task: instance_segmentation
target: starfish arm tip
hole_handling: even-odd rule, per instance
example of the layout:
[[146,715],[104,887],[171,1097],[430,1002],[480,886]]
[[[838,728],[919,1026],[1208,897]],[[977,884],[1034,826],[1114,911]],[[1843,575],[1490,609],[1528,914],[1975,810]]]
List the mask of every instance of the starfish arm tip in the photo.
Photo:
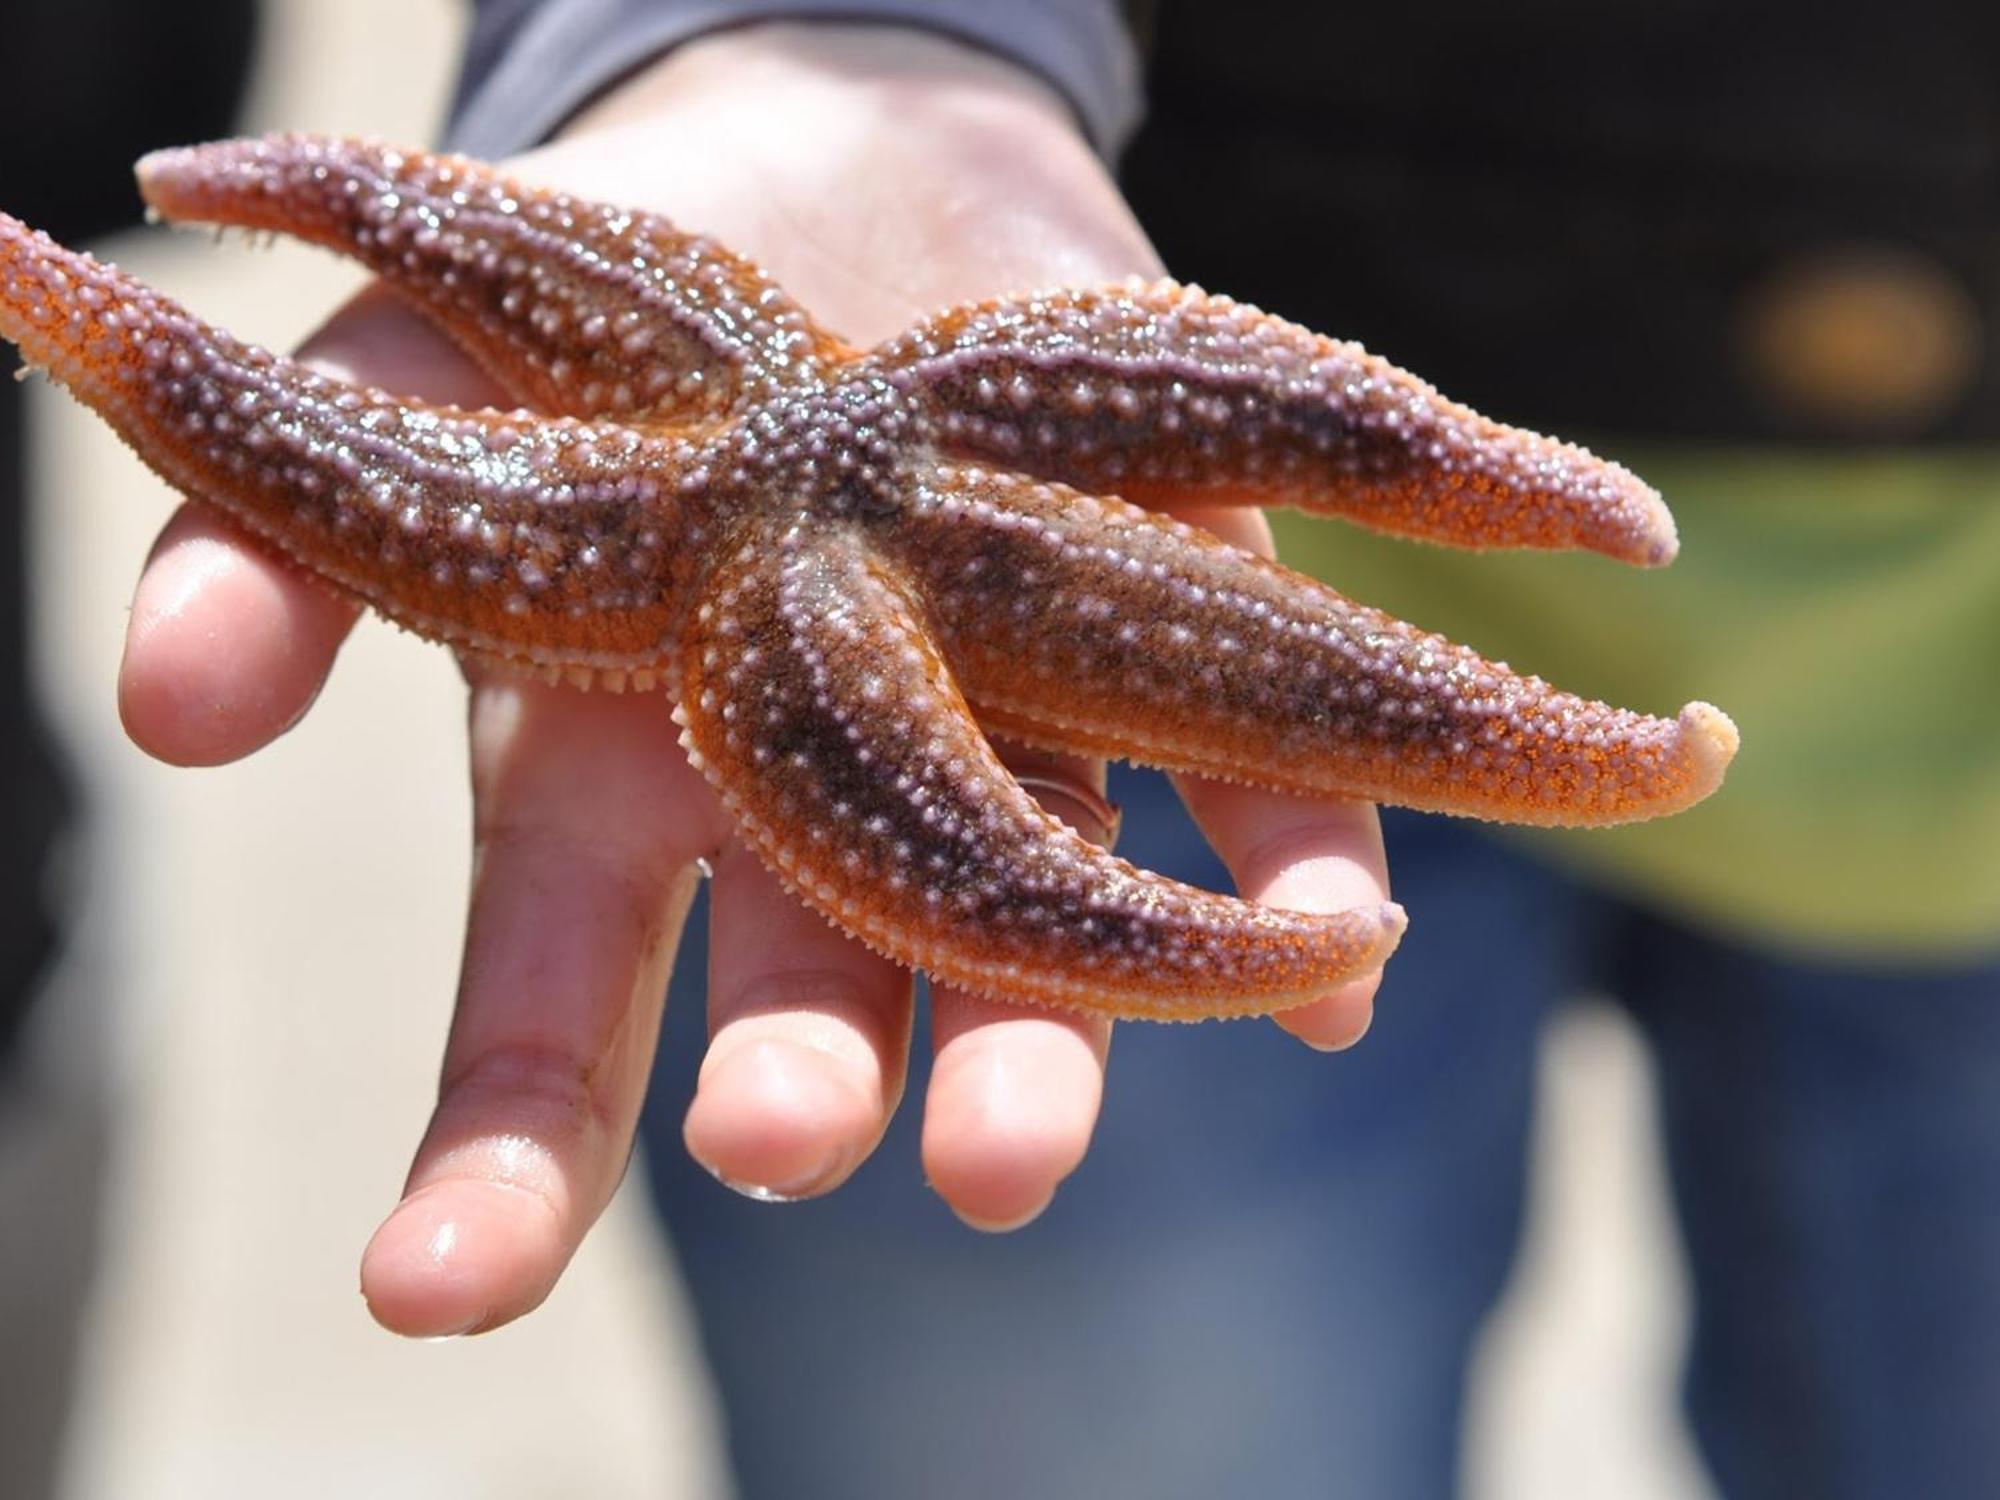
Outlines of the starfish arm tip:
[[133,173],[141,197],[152,213],[169,218],[192,218],[197,212],[192,196],[201,181],[205,164],[210,164],[225,147],[235,147],[240,155],[259,144],[252,141],[208,145],[184,145],[159,148],[142,155],[134,164]]
[[1569,545],[1583,545],[1629,564],[1648,569],[1669,565],[1679,553],[1678,523],[1658,489],[1623,464],[1580,447],[1572,449],[1585,482],[1586,515],[1591,517]]
[[1658,492],[1634,476],[1628,476],[1646,513],[1640,532],[1640,554],[1635,559],[1641,567],[1654,568],[1666,566],[1675,560],[1680,549],[1677,524],[1669,508]]
[[1380,935],[1366,967],[1362,972],[1369,973],[1381,967],[1395,952],[1408,928],[1408,914],[1398,902],[1386,901],[1380,904],[1377,918]]
[[1694,701],[1682,708],[1677,720],[1680,741],[1685,748],[1690,769],[1689,804],[1700,801],[1719,787],[1740,746],[1740,734],[1733,720],[1720,709],[1706,702]]
[[133,174],[143,196],[150,199],[155,185],[171,178],[177,168],[184,163],[190,151],[188,147],[179,146],[156,149],[145,153],[134,163]]
[[1322,1000],[1343,986],[1376,975],[1396,951],[1409,924],[1404,907],[1393,901],[1384,901],[1372,907],[1361,905],[1309,919],[1319,928],[1317,940],[1324,945],[1323,961],[1317,972],[1290,991],[1267,996],[1236,1007],[1218,1009],[1192,1006],[1179,1013],[1162,1016],[1144,1010],[1132,1013],[1141,1018],[1199,1021],[1236,1015],[1277,1014]]

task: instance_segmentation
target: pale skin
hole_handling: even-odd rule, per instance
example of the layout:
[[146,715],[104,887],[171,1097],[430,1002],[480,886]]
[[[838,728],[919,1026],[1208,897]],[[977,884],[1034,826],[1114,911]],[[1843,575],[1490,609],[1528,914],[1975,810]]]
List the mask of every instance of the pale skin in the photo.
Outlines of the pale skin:
[[[836,1189],[873,1150],[901,1097],[912,1032],[912,978],[799,907],[742,846],[699,775],[685,764],[664,697],[555,689],[469,672],[475,858],[463,967],[436,1108],[398,1202],[364,1253],[361,1288],[379,1322],[410,1336],[487,1331],[539,1305],[619,1183],[639,1116],[678,935],[704,859],[714,870],[708,1049],[684,1127],[688,1150],[725,1183],[765,1196],[808,1197]],[[1104,283],[1162,268],[1059,98],[1013,66],[919,31],[820,24],[758,26],[691,43],[629,80],[513,169],[530,181],[658,210],[758,260],[815,315],[859,344],[874,343],[937,307],[1028,287]],[[138,585],[119,688],[124,723],[140,747],[173,764],[215,765],[255,752],[307,712],[356,616],[355,608],[240,539],[210,512],[187,506],[167,525]],[[1035,1219],[1086,1153],[1102,1096],[1110,1023],[936,990],[922,1156],[928,1182],[972,1226],[1007,1230]],[[1331,911],[1385,900],[1388,882],[1373,808],[1183,779],[1182,793],[1246,897],[1295,910]],[[309,342],[306,355],[332,373],[437,400],[510,405],[445,339],[380,293],[363,293]],[[1276,1019],[1309,1046],[1342,1048],[1366,1030],[1378,979],[1370,975]],[[1051,809],[1100,837],[1101,765],[1010,755]],[[1255,514],[1210,510],[1190,518],[1244,546],[1270,547]]]

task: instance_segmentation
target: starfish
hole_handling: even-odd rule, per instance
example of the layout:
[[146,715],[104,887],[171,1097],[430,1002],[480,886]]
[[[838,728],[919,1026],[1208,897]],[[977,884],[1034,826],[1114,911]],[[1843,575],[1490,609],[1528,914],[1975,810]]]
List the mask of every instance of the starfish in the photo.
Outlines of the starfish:
[[480,163],[362,142],[288,136],[165,151],[139,163],[141,192],[164,216],[294,234],[355,256],[445,329],[524,405],[514,412],[441,408],[334,380],[215,329],[141,283],[0,215],[0,332],[102,415],[158,473],[308,571],[409,629],[476,657],[583,685],[666,691],[687,748],[751,846],[805,903],[880,952],[976,991],[1123,1017],[1167,1019],[1273,1012],[1381,964],[1404,926],[1393,904],[1318,916],[1263,908],[1132,868],[1047,815],[1000,761],[985,731],[1047,749],[1135,759],[1181,772],[1523,823],[1601,825],[1679,811],[1715,789],[1737,743],[1728,717],[1699,702],[1667,721],[1569,696],[1160,513],[1160,504],[1289,505],[1415,538],[1472,547],[1589,548],[1641,566],[1668,562],[1677,544],[1669,512],[1640,480],[1579,448],[1490,422],[1364,351],[1191,286],[1162,281],[1014,296],[944,311],[868,351],[827,332],[748,260],[658,217],[522,186]]

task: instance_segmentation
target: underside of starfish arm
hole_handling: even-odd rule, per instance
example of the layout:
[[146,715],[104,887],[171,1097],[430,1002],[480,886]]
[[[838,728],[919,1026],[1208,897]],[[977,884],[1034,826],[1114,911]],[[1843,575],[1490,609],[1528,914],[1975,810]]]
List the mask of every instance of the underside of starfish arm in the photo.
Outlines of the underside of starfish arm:
[[1378,530],[1467,547],[1583,548],[1646,566],[1669,562],[1677,546],[1672,518],[1655,492],[1627,471],[1578,447],[1488,420],[1352,343],[1337,342],[1243,304],[1170,281],[1018,297],[948,311],[919,325],[875,356],[901,376],[931,413],[943,445],[963,455],[1144,504],[1229,503],[1280,505],[1346,518]]
[[674,572],[707,521],[702,495],[684,488],[703,473],[694,449],[615,424],[430,407],[338,381],[225,334],[130,277],[0,215],[0,334],[99,413],[166,480],[192,498],[212,504],[301,565],[418,633],[522,664],[569,666],[607,673],[655,668],[673,628]]
[[1650,818],[1687,807],[1715,789],[1736,746],[1735,728],[1718,710],[1696,703],[1668,721],[1581,699],[1346,598],[1321,584],[1154,512],[1009,474],[945,464],[930,471],[898,514],[880,521],[882,545],[911,572],[957,680],[985,724],[1033,742],[1297,791],[1349,795],[1387,803],[1522,823],[1592,826]]
[[357,258],[454,336],[483,367],[527,404],[546,412],[680,422],[722,417],[755,387],[838,348],[760,269],[712,241],[680,231],[664,218],[521,185],[482,163],[366,142],[311,136],[276,136],[155,152],[137,166],[140,188],[151,207],[168,217],[292,234]]
[[1084,840],[1039,808],[1001,764],[968,713],[903,582],[852,534],[800,526],[753,536],[711,576],[688,628],[680,708],[686,748],[734,814],[743,837],[802,898],[843,929],[899,961],[979,992],[1123,1017],[1191,1019],[1272,1011],[1303,1002],[1384,961],[1402,928],[1400,911],[1382,905],[1326,916],[1281,912],[1198,890],[1137,870]]

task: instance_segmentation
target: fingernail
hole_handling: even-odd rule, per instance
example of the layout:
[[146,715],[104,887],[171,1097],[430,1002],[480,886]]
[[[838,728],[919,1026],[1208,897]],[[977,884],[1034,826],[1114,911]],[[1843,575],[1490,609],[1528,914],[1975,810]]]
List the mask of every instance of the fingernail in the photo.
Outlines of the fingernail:
[[836,1149],[809,1170],[779,1182],[766,1184],[733,1179],[711,1164],[696,1157],[697,1162],[719,1183],[733,1192],[757,1202],[778,1204],[802,1201],[819,1195],[828,1183],[834,1180],[844,1161],[844,1153]]
[[[406,1342],[414,1344],[439,1344],[457,1341],[483,1327],[488,1321],[490,1310],[482,1308],[467,1320],[457,1325],[425,1334],[416,1334],[395,1330]],[[371,1316],[375,1316],[374,1307],[364,1288],[359,1293]]]
[[456,1328],[432,1334],[410,1337],[410,1342],[422,1344],[439,1344],[453,1342],[461,1339],[478,1329],[485,1322],[485,1313]]
[[1017,782],[1093,842],[1108,849],[1115,845],[1122,821],[1122,810],[1078,777],[1031,771],[1016,771]]
[[1359,1027],[1350,1034],[1326,1040],[1302,1036],[1297,1038],[1314,1051],[1324,1054],[1338,1053],[1351,1049],[1365,1037],[1373,1025],[1374,1009],[1372,1003],[1361,1018]]
[[1024,1227],[1042,1215],[1054,1200],[1052,1191],[1026,1211],[1017,1215],[1000,1219],[985,1218],[966,1211],[954,1205],[949,1205],[956,1216],[969,1227],[982,1233],[995,1234],[1011,1232]]

